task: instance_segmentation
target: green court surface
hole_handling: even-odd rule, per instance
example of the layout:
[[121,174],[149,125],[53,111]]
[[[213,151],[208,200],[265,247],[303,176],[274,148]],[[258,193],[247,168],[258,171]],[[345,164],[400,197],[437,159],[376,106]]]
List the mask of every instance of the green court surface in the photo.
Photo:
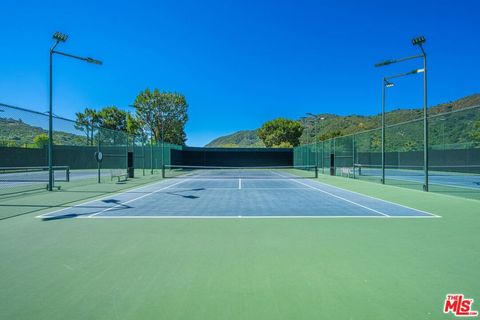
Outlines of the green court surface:
[[64,219],[45,221],[34,216],[88,199],[150,182],[157,178],[147,176],[121,185],[113,183],[97,187],[79,185],[51,193],[40,191],[23,196],[0,198],[1,217],[8,217],[0,221],[0,319],[315,319],[452,319],[454,315],[443,315],[443,302],[447,293],[461,293],[476,300],[472,309],[479,310],[480,266],[480,201],[337,177],[321,176],[319,181],[436,214],[442,218],[428,219],[309,218],[256,219]]

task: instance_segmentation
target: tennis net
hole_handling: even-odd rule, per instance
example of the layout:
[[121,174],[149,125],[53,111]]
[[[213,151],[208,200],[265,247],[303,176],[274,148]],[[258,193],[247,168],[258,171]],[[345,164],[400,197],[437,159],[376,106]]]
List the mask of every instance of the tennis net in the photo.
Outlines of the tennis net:
[[[48,183],[49,179],[49,166],[32,166],[30,167],[0,167],[0,183],[16,183],[39,182],[44,182]],[[54,181],[64,182],[68,182],[70,179],[70,168],[67,166],[53,166]]]
[[316,166],[285,166],[263,167],[243,167],[199,166],[169,165],[164,165],[162,172],[164,178],[212,179],[305,179],[318,177],[318,171]]
[[[471,165],[469,166],[452,165],[450,166],[429,166],[429,176],[473,176],[480,177],[480,166]],[[424,176],[424,167],[415,165],[385,165],[385,170],[388,175],[395,176]],[[362,164],[355,164],[355,172],[360,176],[382,176],[382,165]]]

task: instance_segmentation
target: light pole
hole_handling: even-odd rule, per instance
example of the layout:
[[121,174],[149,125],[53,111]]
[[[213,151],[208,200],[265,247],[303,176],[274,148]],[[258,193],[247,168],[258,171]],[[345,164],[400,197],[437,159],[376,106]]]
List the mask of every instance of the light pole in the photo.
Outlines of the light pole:
[[164,113],[162,110],[161,115],[161,138],[162,140],[161,149],[162,157],[161,155],[162,170],[164,170],[164,164],[165,166],[164,159]]
[[428,121],[427,98],[427,58],[426,53],[423,47],[423,45],[426,41],[425,37],[421,36],[412,39],[412,45],[417,46],[421,49],[424,65],[424,104],[423,109],[424,131],[424,173],[425,175],[424,190],[428,192],[429,187],[428,166],[429,168],[428,160],[429,162],[428,143]]
[[424,65],[423,69],[424,77],[424,96],[423,111],[424,133],[424,172],[425,178],[423,188],[424,191],[428,191],[429,186],[428,171],[428,126],[427,93],[427,57],[423,45],[426,41],[425,36],[420,36],[412,39],[412,45],[420,47],[422,53],[420,54],[403,58],[397,59],[388,60],[375,64],[375,67],[380,67],[385,66],[396,63],[419,58],[423,59]]
[[102,63],[101,61],[94,59],[90,57],[81,57],[66,53],[55,50],[57,46],[60,42],[64,42],[68,39],[68,35],[63,34],[59,32],[57,32],[52,36],[55,41],[54,45],[50,48],[49,55],[49,116],[48,153],[48,157],[49,177],[48,192],[53,190],[54,177],[53,176],[53,122],[52,93],[53,71],[53,55],[57,54],[75,59],[81,60],[90,63],[101,65]]
[[382,118],[381,116],[382,128],[381,137],[382,143],[381,147],[382,151],[382,174],[381,183],[384,184],[385,182],[385,151],[386,153],[385,144],[385,133],[386,127],[385,116],[386,92],[386,88],[390,88],[394,86],[394,83],[390,82],[389,80],[419,73],[423,73],[423,69],[416,69],[409,72],[398,74],[392,76],[384,77],[382,81]]
[[[315,133],[313,142],[315,143],[316,153],[316,157],[315,162],[316,160],[316,166],[318,166],[318,156],[319,152],[318,148],[317,137],[319,132],[318,127],[321,121],[325,120],[325,117],[321,117],[312,113],[308,112],[305,114],[314,118],[314,123]],[[322,160],[323,162],[323,159]]]
[[382,108],[381,125],[382,123],[381,139],[382,143],[381,144],[381,149],[382,154],[381,158],[382,168],[382,174],[381,183],[384,184],[385,182],[385,99],[386,101],[385,92],[385,88],[389,88],[394,86],[394,84],[390,82],[384,77],[382,83]]

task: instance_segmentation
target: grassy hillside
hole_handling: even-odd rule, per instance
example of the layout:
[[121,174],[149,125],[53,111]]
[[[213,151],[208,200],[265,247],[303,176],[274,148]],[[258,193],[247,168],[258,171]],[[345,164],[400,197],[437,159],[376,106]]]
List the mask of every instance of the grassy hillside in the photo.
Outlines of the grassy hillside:
[[262,141],[258,138],[257,134],[257,130],[242,130],[244,131],[239,131],[229,135],[220,137],[208,143],[205,147],[261,147],[265,147]]
[[[44,134],[48,134],[48,131],[40,127],[28,124],[21,119],[17,119],[6,117],[4,118],[0,117],[0,146],[19,147],[41,147],[41,145],[35,144],[34,141],[35,137]],[[53,141],[58,145],[86,145],[86,140],[84,136],[74,134],[60,131],[54,131],[54,137]]]
[[[381,127],[381,115],[365,116],[358,115],[340,116],[333,114],[317,114],[318,118],[326,118],[317,124],[312,116],[298,120],[304,125],[305,129],[303,134],[300,140],[302,144],[319,139],[331,138],[333,136],[341,136]],[[220,137],[212,141],[205,146],[209,147],[255,147],[264,146],[256,134],[256,130],[249,130],[247,131],[241,131],[225,136]],[[477,105],[480,105],[480,94],[476,94],[451,102],[445,103],[429,108],[429,114],[432,115],[465,108]],[[424,115],[422,109],[398,109],[386,113],[386,121],[387,125],[395,124],[421,118]],[[460,122],[452,120],[448,121],[449,128],[448,132],[452,133],[453,126],[453,134],[462,132],[462,126]],[[412,136],[418,135],[422,135],[422,131],[409,130]]]
[[[332,114],[318,114],[317,120],[322,117],[326,118],[317,124],[312,116],[298,120],[306,127],[300,140],[302,144],[317,140],[350,134],[381,127],[381,115],[367,116],[354,115],[346,116],[340,116]],[[34,143],[35,137],[48,132],[43,128],[29,123],[19,118],[0,117],[0,145],[4,146],[29,147],[42,147]],[[469,142],[470,134],[465,132],[464,122],[478,119],[478,112],[473,114],[465,113],[461,119],[453,118],[444,119],[440,121],[430,123],[430,129],[433,137],[438,137],[439,141],[432,143],[448,143]],[[265,147],[263,143],[257,136],[257,130],[244,130],[225,136],[220,137],[208,143],[205,147]],[[438,105],[429,109],[429,114],[437,114],[461,109],[480,104],[480,94],[475,94],[455,101]],[[418,143],[416,142],[423,134],[421,125],[418,123],[410,127],[406,126],[396,133],[397,137],[389,139],[395,140],[395,144],[403,146],[407,145],[414,150]],[[422,118],[422,109],[399,109],[386,113],[386,122],[389,125]],[[87,144],[85,136],[79,130],[79,134],[60,131],[54,131],[54,142],[58,145],[83,145]],[[370,137],[369,145],[377,145],[378,135]],[[448,131],[448,137],[443,133]]]

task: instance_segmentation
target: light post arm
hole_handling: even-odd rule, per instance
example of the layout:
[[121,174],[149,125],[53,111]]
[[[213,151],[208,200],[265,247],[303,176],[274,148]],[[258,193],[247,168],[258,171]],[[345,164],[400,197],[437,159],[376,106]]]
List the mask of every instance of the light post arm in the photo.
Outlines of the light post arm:
[[98,60],[88,57],[81,57],[66,53],[55,50],[60,42],[64,42],[68,39],[67,35],[57,32],[52,36],[55,42],[49,51],[49,106],[48,137],[48,169],[49,175],[48,191],[52,191],[54,182],[53,159],[53,55],[57,54],[84,61],[100,65],[103,63]]

